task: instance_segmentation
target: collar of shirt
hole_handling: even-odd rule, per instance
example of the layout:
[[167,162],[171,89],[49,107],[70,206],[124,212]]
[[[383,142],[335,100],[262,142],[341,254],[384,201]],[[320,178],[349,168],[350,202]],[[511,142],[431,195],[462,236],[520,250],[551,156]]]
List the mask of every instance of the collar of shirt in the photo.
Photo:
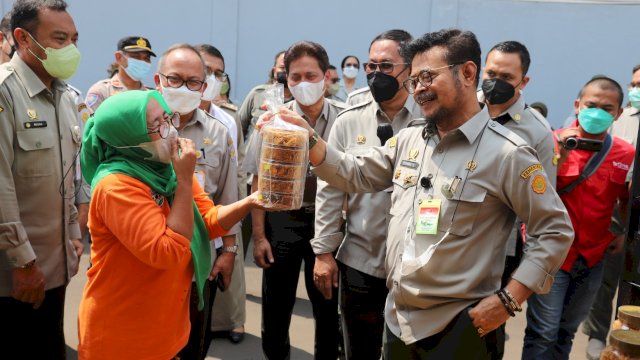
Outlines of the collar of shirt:
[[[519,93],[519,96],[515,103],[511,105],[508,109],[495,118],[493,119],[497,121],[498,118],[506,118],[506,114],[512,120],[513,120],[517,123],[514,119],[521,118],[526,106],[523,95]],[[486,104],[484,95],[482,90],[478,90],[477,95],[479,101]],[[505,124],[502,121],[501,124]],[[515,116],[518,115],[518,117]]]
[[483,106],[481,110],[459,127],[455,129],[449,134],[444,137],[447,138],[451,135],[460,133],[465,137],[470,144],[472,144],[486,126],[490,118],[488,111],[487,106]]
[[[28,94],[32,98],[47,89],[45,85],[41,80],[25,62],[19,56],[15,56],[11,59],[10,64],[18,76],[22,81]],[[62,91],[66,90],[66,84],[62,81],[58,79],[54,79],[53,84],[53,90]]]
[[629,115],[633,116],[638,115],[640,115],[640,109],[634,108],[633,106],[629,105],[628,104],[629,111]]
[[[401,116],[404,111],[410,113],[413,118],[421,118],[423,117],[421,113],[420,109],[415,102],[413,96],[408,95],[404,105],[402,109],[396,114],[396,117]],[[391,122],[394,120],[392,119],[388,119],[387,115],[384,112],[381,108],[379,103],[372,99],[373,105],[377,116],[381,116],[385,118]]]
[[[323,108],[321,114],[316,121],[314,128],[319,135],[324,138],[324,131],[328,122],[329,116],[329,102],[323,99]],[[297,103],[297,101],[291,101],[290,109],[294,111],[304,118],[308,123],[309,120]]]
[[193,114],[192,118],[188,121],[186,123],[183,129],[184,129],[193,125],[199,122],[203,124],[207,116],[204,111],[198,108],[197,108]]

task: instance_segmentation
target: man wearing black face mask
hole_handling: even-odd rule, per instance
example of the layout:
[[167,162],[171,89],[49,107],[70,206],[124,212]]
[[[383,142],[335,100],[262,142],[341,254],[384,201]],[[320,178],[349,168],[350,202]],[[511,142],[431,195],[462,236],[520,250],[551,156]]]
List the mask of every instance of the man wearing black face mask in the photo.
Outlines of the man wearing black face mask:
[[[478,97],[480,101],[485,103],[493,120],[498,122],[517,134],[536,150],[541,164],[548,176],[551,184],[555,186],[557,163],[553,162],[554,150],[554,144],[550,126],[546,119],[526,104],[521,92],[529,81],[529,77],[526,75],[530,64],[530,57],[527,48],[522,44],[516,41],[506,41],[497,44],[490,51],[487,56],[483,73],[481,90],[478,91]],[[517,221],[507,251],[507,259],[502,281],[504,285],[509,281],[511,274],[519,265],[523,246],[520,228],[521,222]]]
[[11,12],[7,12],[4,16],[0,22],[0,42],[1,46],[0,49],[2,53],[0,55],[0,64],[4,63],[9,62],[15,51],[15,48],[13,38],[11,34],[10,20],[11,18]]
[[[391,189],[371,194],[347,193],[319,179],[316,201],[315,236],[311,241],[316,258],[314,269],[316,285],[325,297],[329,299],[340,278],[340,304],[347,359],[380,359],[384,324],[383,312],[387,293],[384,262]],[[389,30],[377,36],[370,45],[369,62],[364,64],[370,88],[356,91],[353,96],[361,99],[357,105],[341,112],[327,142],[348,153],[359,155],[371,151],[376,146],[395,143],[396,139],[386,140],[423,116],[419,108],[403,86],[399,86],[408,76],[409,66],[399,52],[400,44],[409,42],[412,36],[403,30]],[[347,230],[345,235],[341,231],[343,202],[346,198],[347,205],[346,214]],[[424,124],[423,120],[416,123]]]

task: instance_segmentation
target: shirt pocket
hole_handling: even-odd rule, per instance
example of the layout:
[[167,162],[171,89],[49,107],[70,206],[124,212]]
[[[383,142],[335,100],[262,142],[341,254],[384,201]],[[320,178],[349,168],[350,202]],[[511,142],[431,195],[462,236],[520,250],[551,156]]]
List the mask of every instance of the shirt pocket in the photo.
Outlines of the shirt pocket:
[[459,197],[443,201],[443,209],[441,221],[443,231],[449,230],[451,234],[459,236],[467,236],[472,232],[474,225],[486,196],[486,190],[472,183],[465,184]]
[[391,197],[392,199],[392,206],[390,210],[390,214],[395,216],[400,215],[404,212],[410,212],[411,206],[414,202],[416,194],[416,188],[418,181],[418,171],[410,168],[399,167],[395,170],[392,181],[393,183],[393,189]]
[[617,184],[625,184],[628,172],[628,171],[614,167],[611,171],[610,175],[611,181]]
[[56,160],[53,156],[54,150],[53,148],[54,144],[53,134],[46,128],[35,128],[16,132],[19,149],[16,153],[14,161],[17,175],[21,177],[39,177],[50,176],[54,171]]

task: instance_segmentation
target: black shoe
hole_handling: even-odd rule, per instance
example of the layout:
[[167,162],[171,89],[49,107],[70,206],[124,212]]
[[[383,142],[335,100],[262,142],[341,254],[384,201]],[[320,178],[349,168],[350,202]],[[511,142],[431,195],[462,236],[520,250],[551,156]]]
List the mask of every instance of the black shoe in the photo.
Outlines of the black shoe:
[[241,342],[244,338],[244,332],[240,332],[230,331],[228,335],[229,340],[233,343],[236,344]]

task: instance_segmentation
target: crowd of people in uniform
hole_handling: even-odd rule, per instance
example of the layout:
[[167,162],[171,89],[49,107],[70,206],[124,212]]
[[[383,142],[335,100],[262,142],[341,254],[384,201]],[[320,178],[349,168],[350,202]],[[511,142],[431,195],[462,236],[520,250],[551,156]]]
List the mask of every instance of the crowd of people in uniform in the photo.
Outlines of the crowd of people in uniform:
[[[524,98],[531,58],[525,44],[509,40],[493,45],[483,60],[478,40],[470,30],[444,29],[416,37],[401,29],[387,30],[372,38],[366,63],[350,54],[335,68],[321,44],[303,39],[276,54],[268,81],[253,88],[238,109],[229,99],[230,85],[221,51],[209,44],[174,44],[160,54],[152,88],[142,82],[151,72],[151,58],[157,56],[145,36],[129,36],[118,40],[109,78],[96,82],[84,95],[63,80],[71,78],[79,65],[78,32],[63,0],[17,0],[0,24],[2,38],[0,76],[0,305],[2,358],[65,359],[63,320],[66,286],[77,271],[85,246],[90,246],[90,264],[78,315],[79,359],[205,359],[214,333],[223,331],[233,343],[242,342],[245,319],[244,257],[249,239],[253,239],[253,262],[262,269],[262,351],[266,359],[291,359],[289,331],[301,266],[314,318],[314,357],[320,359],[504,359],[505,322],[527,307],[522,359],[568,359],[579,323],[590,338],[586,357],[598,360],[609,330],[627,230],[626,215],[640,113],[640,65],[633,68],[626,107],[623,86],[605,74],[586,77],[564,129],[551,129],[544,104],[528,104]],[[309,163],[301,209],[286,211],[265,210],[258,193],[261,139],[260,128],[277,116],[309,133]],[[284,86],[285,105],[276,112],[264,110],[267,91],[278,83]],[[362,68],[368,85],[359,89],[356,80]]]

